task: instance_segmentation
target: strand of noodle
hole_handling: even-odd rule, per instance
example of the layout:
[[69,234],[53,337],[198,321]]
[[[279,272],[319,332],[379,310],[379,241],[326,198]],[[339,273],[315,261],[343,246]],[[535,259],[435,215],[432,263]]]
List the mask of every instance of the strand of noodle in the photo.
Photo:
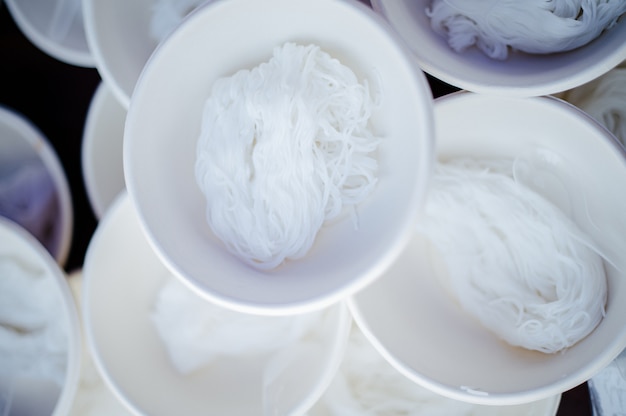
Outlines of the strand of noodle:
[[489,8],[485,10],[483,0],[466,0],[462,2],[449,0],[433,0],[426,13],[431,20],[432,29],[446,38],[450,47],[458,53],[474,46],[493,59],[503,60],[507,58],[510,49],[537,54],[544,54],[568,51],[585,45],[597,37],[605,30],[611,28],[626,11],[626,3],[622,0],[503,0],[491,2]]
[[[516,182],[512,177],[512,161],[459,158],[437,165],[430,194],[426,203],[424,220],[420,223],[419,231],[429,238],[442,255],[448,267],[447,285],[463,307],[486,327],[510,344],[548,353],[556,352],[573,345],[592,331],[604,316],[607,286],[602,257],[594,250],[589,238],[555,206],[538,194]],[[508,164],[507,174],[502,169]]]
[[270,60],[250,70],[242,70],[229,77],[216,80],[204,107],[201,132],[197,147],[196,180],[207,201],[207,218],[212,230],[225,244],[227,248],[249,264],[261,269],[275,268],[285,260],[301,258],[307,253],[323,223],[338,216],[345,206],[360,203],[369,195],[376,183],[377,162],[373,156],[380,140],[372,135],[368,125],[375,103],[370,95],[367,83],[360,84],[352,71],[314,45],[304,46],[287,43],[276,48]]

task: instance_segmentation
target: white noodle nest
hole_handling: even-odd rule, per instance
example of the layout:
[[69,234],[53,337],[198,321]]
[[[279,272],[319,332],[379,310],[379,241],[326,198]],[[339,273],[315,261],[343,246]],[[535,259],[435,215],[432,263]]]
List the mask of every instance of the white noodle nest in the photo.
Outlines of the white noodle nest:
[[562,93],[560,97],[583,110],[614,134],[623,146],[626,146],[626,62],[622,64],[596,79],[584,85]]
[[229,77],[216,80],[204,108],[201,132],[197,145],[196,180],[207,201],[207,218],[212,230],[240,259],[260,269],[271,269],[281,264],[284,260],[301,258],[309,251],[319,230],[326,221],[338,217],[345,206],[353,206],[363,201],[375,187],[378,165],[374,155],[380,141],[369,130],[368,123],[375,105],[367,83],[360,83],[353,71],[315,45],[303,46],[287,43],[275,49],[271,60],[250,70],[242,70]]
[[202,368],[222,357],[246,357],[281,353],[283,349],[305,342],[305,338],[313,333],[323,317],[323,312],[315,312],[286,316],[265,316],[242,313],[223,308],[201,298],[175,279],[170,279],[160,290],[154,303],[151,319],[174,367],[182,374],[189,374]]
[[420,231],[430,239],[447,266],[449,288],[465,310],[480,320],[484,326],[512,345],[549,353],[553,353],[572,346],[590,333],[603,318],[607,293],[607,284],[602,257],[598,254],[589,238],[555,206],[540,195],[512,179],[512,160],[475,160],[460,158],[438,165],[432,183],[432,188],[425,207],[425,216],[420,224]]
[[611,28],[622,14],[626,13],[626,1],[620,0],[433,0],[426,13],[431,20],[431,28],[446,38],[450,47],[458,53],[474,46],[493,59],[505,60],[510,49],[537,54],[544,54],[568,51],[583,46],[597,37],[605,30]]

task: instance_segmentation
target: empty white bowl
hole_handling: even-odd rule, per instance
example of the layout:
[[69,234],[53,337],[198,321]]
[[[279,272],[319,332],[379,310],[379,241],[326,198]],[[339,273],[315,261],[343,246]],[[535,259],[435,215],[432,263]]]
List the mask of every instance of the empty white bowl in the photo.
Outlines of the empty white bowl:
[[[10,299],[6,299],[8,287],[3,289],[2,346],[3,355],[8,352],[14,361],[23,363],[27,358],[33,364],[9,370],[3,368],[0,380],[0,410],[3,415],[61,416],[66,415],[71,407],[78,383],[81,359],[81,331],[76,307],[63,271],[46,249],[28,232],[18,224],[0,217],[0,252],[4,271],[2,277],[5,283],[11,278],[13,291]],[[10,304],[17,315],[10,316],[6,309]],[[14,262],[15,267],[4,268],[8,262]],[[20,350],[11,352],[12,343]]]
[[590,81],[613,68],[626,58],[626,18],[622,17],[616,25],[585,46],[568,52],[543,55],[511,53],[505,61],[492,60],[474,47],[462,53],[458,53],[449,47],[447,40],[432,30],[425,10],[431,4],[431,0],[372,0],[372,7],[387,18],[413,51],[422,69],[437,78],[451,85],[474,92],[515,96],[537,96],[551,94],[569,89]]
[[559,99],[545,97],[525,98],[500,97],[463,92],[435,100],[435,112],[439,160],[460,156],[477,157],[515,158],[538,148],[548,149],[561,157],[562,163],[554,162],[563,175],[564,187],[574,190],[571,207],[562,206],[616,266],[605,263],[608,291],[605,317],[590,335],[568,349],[552,355],[511,346],[486,329],[473,317],[467,315],[439,279],[443,273],[425,239],[416,233],[412,243],[386,275],[353,297],[350,302],[352,312],[363,331],[388,361],[414,381],[440,394],[459,400],[482,404],[503,405],[530,402],[561,393],[584,382],[613,360],[626,347],[626,267],[622,259],[626,246],[626,194],[623,190],[626,179],[626,156],[616,139],[584,113]]
[[[95,363],[106,383],[127,406],[138,414],[163,415],[181,414],[190,415],[222,414],[235,415],[263,414],[262,385],[263,372],[272,356],[268,353],[221,357],[187,375],[177,371],[151,318],[156,298],[165,283],[174,278],[153,251],[140,227],[136,211],[126,193],[121,193],[101,221],[87,251],[83,272],[83,315],[88,344]],[[280,393],[285,401],[280,401],[276,414],[302,414],[319,398],[334,376],[343,355],[351,320],[347,307],[341,302],[324,311],[325,317],[315,329],[315,354],[305,355],[306,359],[296,360],[285,371]]]
[[28,39],[45,53],[65,63],[83,67],[95,67],[95,61],[87,42],[83,21],[82,6],[82,0],[6,0],[7,7],[20,29]]
[[55,258],[59,264],[64,265],[69,254],[73,228],[73,210],[69,185],[61,163],[54,149],[39,129],[21,114],[0,106],[0,182],[3,189],[0,196],[4,205],[9,213],[5,214],[35,235]]
[[90,104],[86,118],[83,134],[81,152],[81,165],[86,189],[90,204],[97,218],[101,218],[106,210],[121,191],[125,188],[122,158],[123,139],[126,110],[115,97],[111,90],[105,83],[101,83],[96,90]]
[[[274,0],[263,2],[252,0],[214,1],[197,9],[160,45],[149,61],[135,90],[127,118],[124,145],[124,166],[126,185],[139,214],[142,225],[156,251],[170,269],[203,296],[227,307],[255,313],[278,314],[309,310],[329,305],[367,285],[382,273],[393,262],[410,238],[415,211],[422,201],[433,159],[432,97],[423,73],[415,66],[413,58],[381,17],[357,1],[336,1]],[[196,182],[194,168],[203,105],[215,80],[245,68],[251,68],[270,59],[273,48],[289,41],[316,44],[363,77],[379,83],[383,92],[382,102],[372,116],[373,130],[383,138],[378,151],[379,181],[369,198],[358,206],[358,231],[349,219],[322,227],[313,246],[303,259],[288,262],[269,272],[256,270],[235,258],[211,232],[205,214],[206,202]],[[242,28],[250,31],[241,36]]]

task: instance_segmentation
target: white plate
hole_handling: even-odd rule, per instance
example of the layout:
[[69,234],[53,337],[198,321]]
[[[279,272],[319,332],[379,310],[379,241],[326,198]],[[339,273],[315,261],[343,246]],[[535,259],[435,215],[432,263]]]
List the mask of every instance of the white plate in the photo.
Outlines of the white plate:
[[123,144],[124,124],[126,116],[126,111],[113,94],[108,86],[103,81],[98,87],[93,97],[88,110],[83,135],[81,153],[81,161],[84,181],[88,197],[92,208],[97,218],[100,219],[118,194],[125,188],[123,169],[123,157],[122,152]]
[[[150,318],[154,300],[162,285],[172,277],[153,252],[142,232],[133,206],[126,193],[122,193],[101,221],[89,246],[84,265],[83,315],[88,343],[96,365],[105,381],[123,402],[136,412],[155,416],[181,414],[190,416],[211,414],[246,415],[261,413],[261,374],[269,356],[225,358],[185,377],[175,370]],[[328,316],[319,332],[323,334],[320,353],[315,359],[299,361],[290,380],[285,386],[284,397],[288,398],[286,407],[300,414],[315,402],[334,375],[343,354],[349,328],[350,316],[344,304],[340,303],[327,310]]]

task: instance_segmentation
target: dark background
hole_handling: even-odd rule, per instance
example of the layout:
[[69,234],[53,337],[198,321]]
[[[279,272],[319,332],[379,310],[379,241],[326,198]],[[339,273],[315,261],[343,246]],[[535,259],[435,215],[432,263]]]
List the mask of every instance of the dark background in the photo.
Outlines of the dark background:
[[[68,273],[81,268],[87,246],[97,225],[97,221],[88,200],[82,175],[81,160],[81,147],[84,124],[90,101],[101,79],[96,69],[76,67],[57,60],[45,54],[28,41],[15,24],[6,6],[0,1],[0,105],[21,113],[42,131],[57,152],[67,176],[72,196],[74,219],[72,245],[65,268]],[[557,416],[586,416],[592,414],[588,390],[585,383],[563,394]],[[455,88],[427,75],[434,98],[453,92]]]

